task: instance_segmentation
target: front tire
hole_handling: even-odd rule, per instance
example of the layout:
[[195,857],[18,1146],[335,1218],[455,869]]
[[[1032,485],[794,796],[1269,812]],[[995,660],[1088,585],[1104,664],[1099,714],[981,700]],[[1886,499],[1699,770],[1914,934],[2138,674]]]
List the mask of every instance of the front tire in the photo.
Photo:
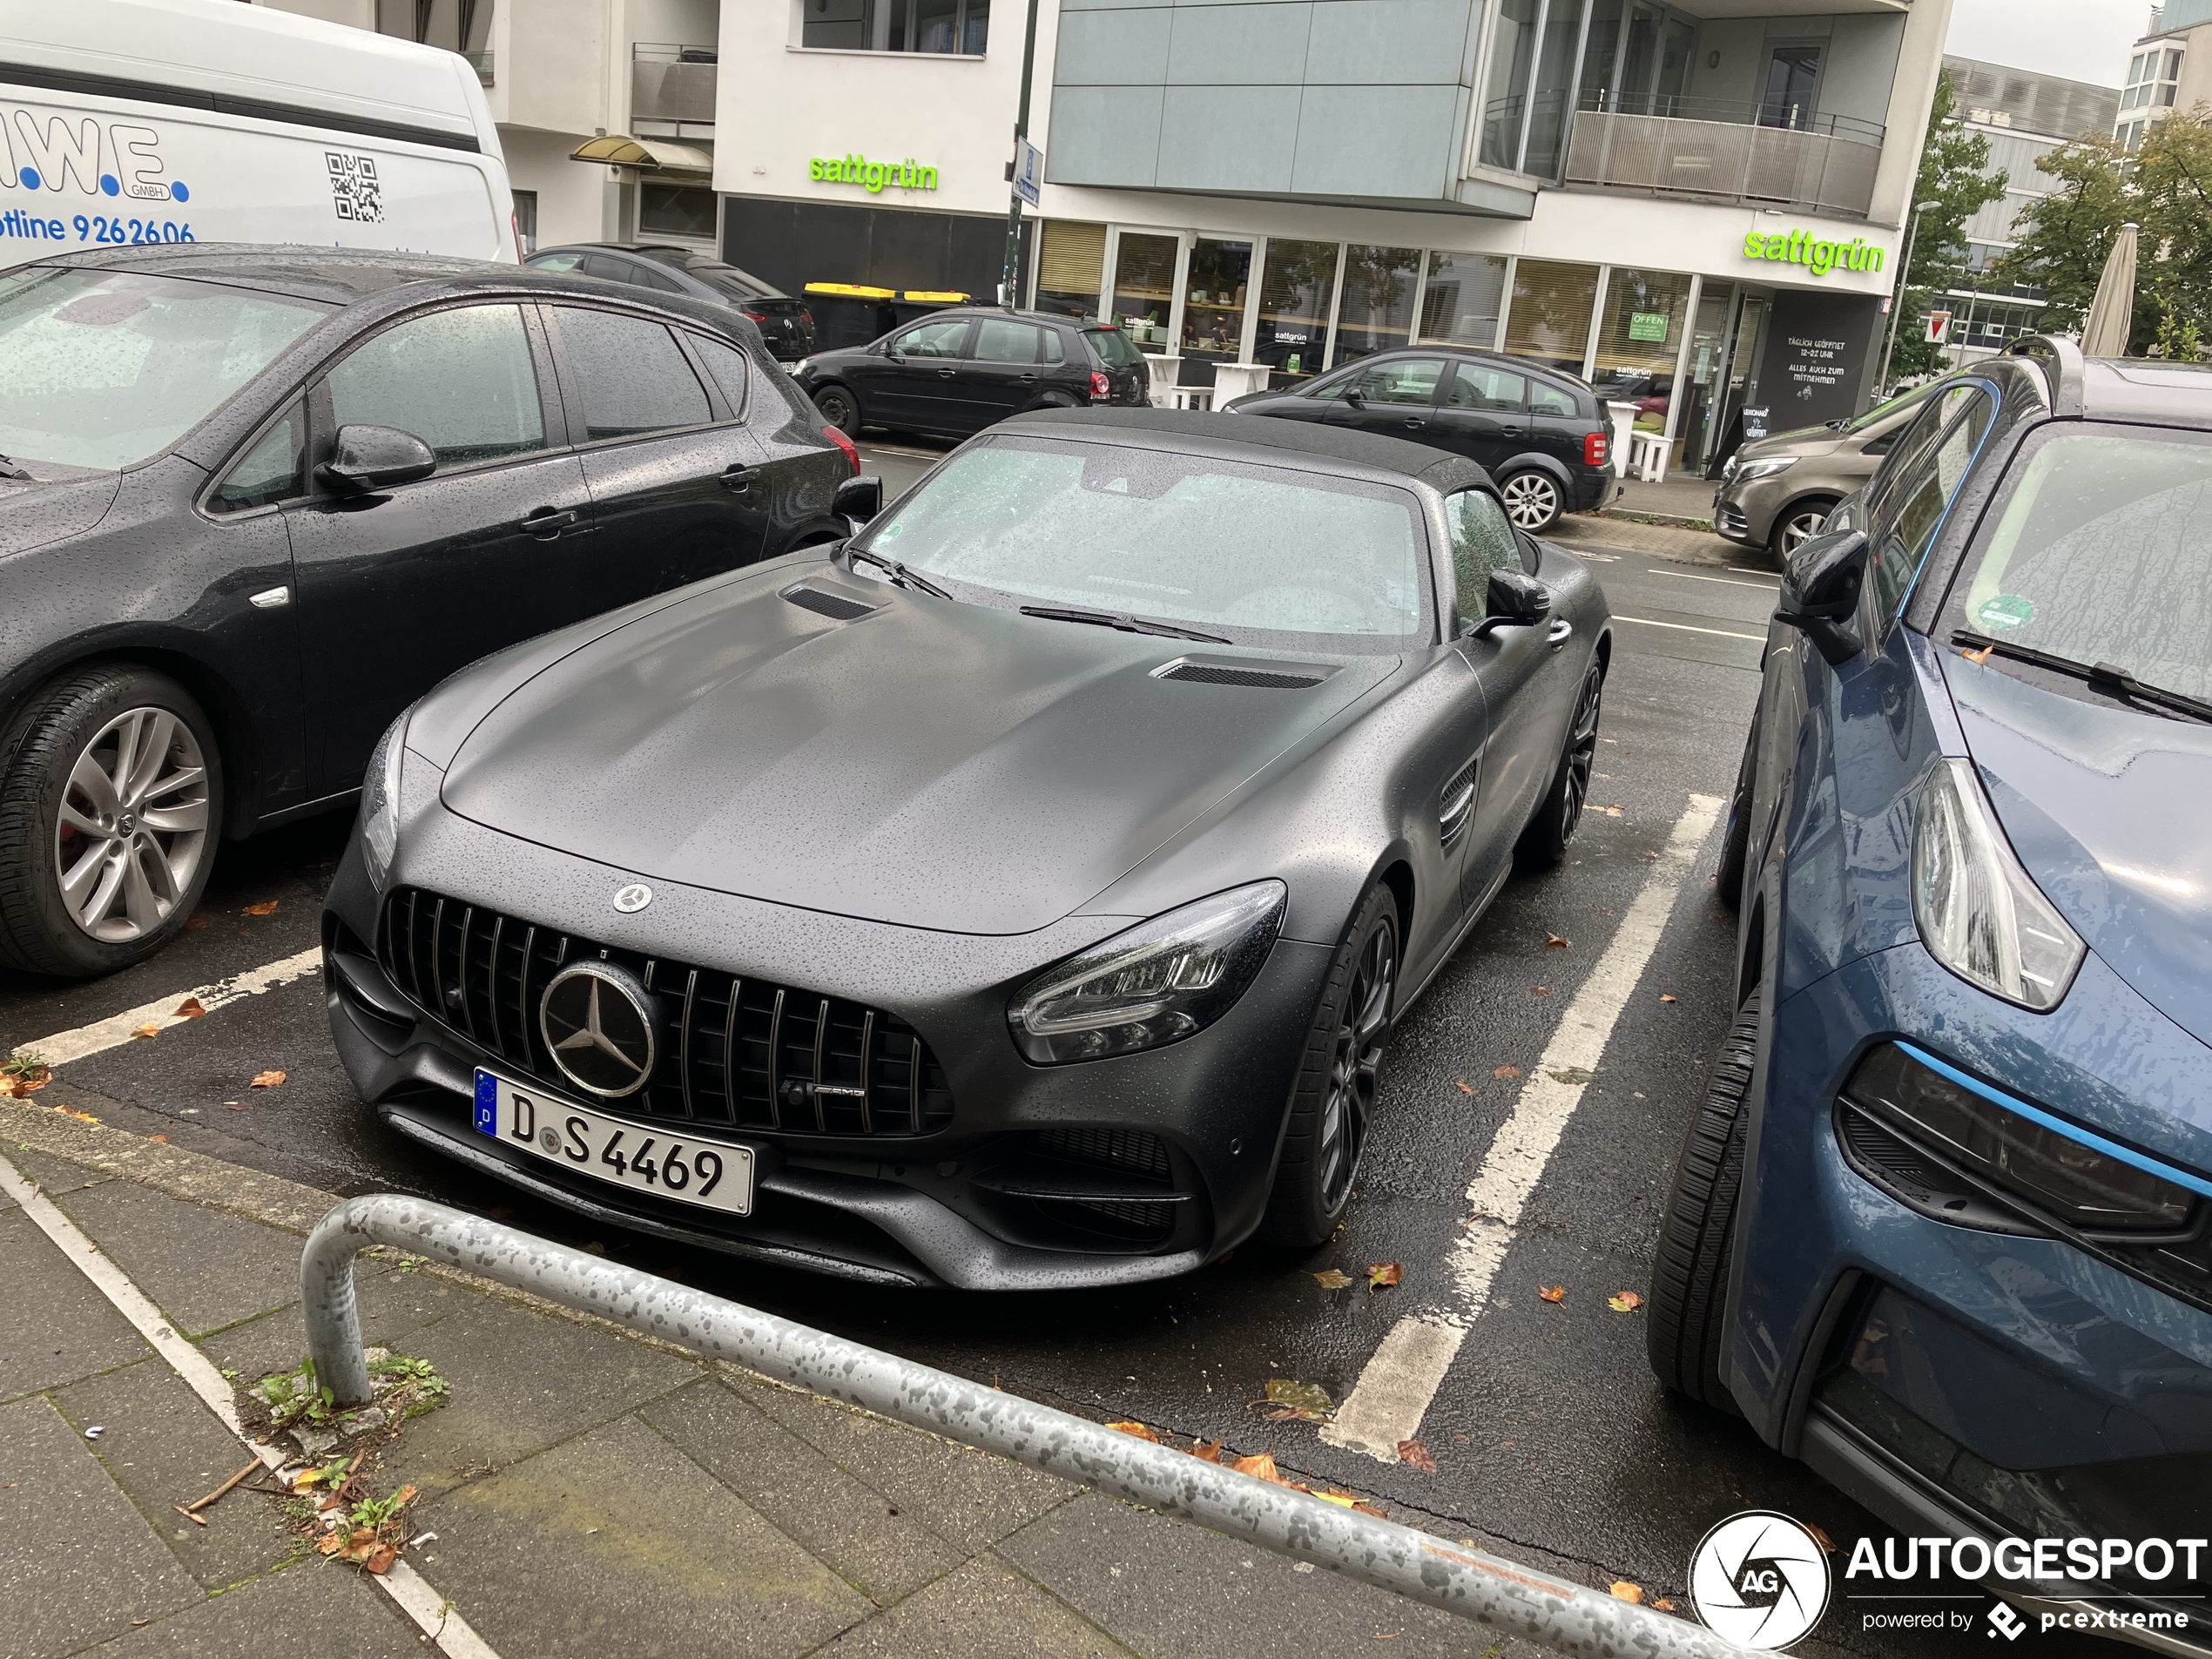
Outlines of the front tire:
[[1552,784],[1516,845],[1516,853],[1526,869],[1548,869],[1562,862],[1586,804],[1602,709],[1603,669],[1593,660],[1580,689],[1560,759]]
[[1748,856],[1758,733],[1756,717],[1739,766],[1739,772],[1731,795],[1718,869],[1716,873],[1716,896],[1729,911],[1740,910]]
[[1817,533],[1837,502],[1832,499],[1819,498],[1791,504],[1775,522],[1770,533],[1769,550],[1775,557],[1784,563],[1804,542]]
[[1337,954],[1310,1032],[1260,1237],[1297,1249],[1326,1243],[1348,1207],[1377,1095],[1380,1069],[1391,1033],[1399,946],[1399,919],[1390,891],[1379,885],[1369,890]]
[[813,401],[826,422],[843,432],[847,437],[857,438],[861,428],[860,407],[853,394],[842,384],[830,383],[813,393]]
[[1532,469],[1510,475],[1501,484],[1501,495],[1508,516],[1517,528],[1530,535],[1542,535],[1557,523],[1564,510],[1564,493],[1561,485],[1549,474]]
[[83,670],[45,687],[17,721],[0,786],[0,963],[33,973],[79,979],[110,973],[151,956],[182,929],[206,887],[221,826],[221,768],[212,725],[195,699],[172,679],[144,668],[118,664]]
[[1726,1299],[1742,1186],[1750,1089],[1758,1055],[1760,994],[1756,988],[1744,1001],[1713,1066],[1706,1096],[1679,1155],[1656,1251],[1647,1332],[1650,1363],[1662,1383],[1669,1389],[1733,1416],[1742,1413],[1725,1382],[1722,1367],[1727,1337]]

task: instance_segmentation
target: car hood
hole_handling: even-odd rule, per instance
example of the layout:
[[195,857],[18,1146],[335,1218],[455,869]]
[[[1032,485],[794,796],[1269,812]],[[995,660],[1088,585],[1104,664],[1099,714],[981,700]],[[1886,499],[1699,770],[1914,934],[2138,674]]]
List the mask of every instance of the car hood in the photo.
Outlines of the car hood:
[[1993,664],[1977,665],[1947,651],[1941,657],[1966,743],[2005,831],[2031,877],[2098,955],[2152,1004],[2201,1041],[2212,1044],[2212,725],[2171,720],[2033,686]]
[[1074,912],[1399,665],[1398,657],[1313,659],[1328,677],[1308,689],[1269,690],[1163,679],[1151,671],[1186,654],[1230,658],[1244,653],[945,602],[825,573],[810,582],[878,605],[856,621],[834,622],[781,597],[789,573],[710,590],[632,621],[546,668],[499,704],[460,745],[441,788],[449,810],[489,826],[651,878],[880,921],[977,934],[1028,933]]
[[1772,434],[1764,438],[1744,442],[1737,452],[1740,462],[1790,454],[1802,457],[1830,454],[1838,448],[1841,435],[1836,429],[1820,425]]
[[120,472],[27,466],[35,476],[28,481],[0,477],[0,558],[62,539],[87,533],[99,523],[118,496],[121,481]]

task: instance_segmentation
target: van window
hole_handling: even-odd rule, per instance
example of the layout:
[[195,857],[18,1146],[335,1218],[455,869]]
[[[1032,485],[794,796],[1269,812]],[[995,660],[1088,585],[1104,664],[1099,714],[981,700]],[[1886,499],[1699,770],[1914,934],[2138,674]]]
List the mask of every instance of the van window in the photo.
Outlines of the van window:
[[441,471],[533,452],[546,447],[539,390],[519,307],[505,304],[458,307],[417,317],[372,335],[329,373],[327,381],[335,425],[376,424],[409,432],[431,448]]
[[304,494],[305,421],[302,406],[297,401],[240,456],[207,500],[210,509],[219,513],[240,511]]
[[704,424],[712,417],[705,390],[665,327],[644,319],[577,307],[555,307],[566,354],[581,392],[588,439],[597,441]]
[[1037,361],[1039,352],[1038,329],[1033,325],[999,319],[987,319],[980,324],[974,356],[977,361],[1029,365]]
[[1446,407],[1470,410],[1519,413],[1522,408],[1526,380],[1521,374],[1504,368],[1461,361],[1456,363]]
[[1977,388],[1963,388],[1968,404],[1925,455],[1903,475],[1882,516],[1873,525],[1868,572],[1878,614],[1885,624],[1895,614],[1934,540],[1950,502],[1971,463],[1995,409],[1992,398]]

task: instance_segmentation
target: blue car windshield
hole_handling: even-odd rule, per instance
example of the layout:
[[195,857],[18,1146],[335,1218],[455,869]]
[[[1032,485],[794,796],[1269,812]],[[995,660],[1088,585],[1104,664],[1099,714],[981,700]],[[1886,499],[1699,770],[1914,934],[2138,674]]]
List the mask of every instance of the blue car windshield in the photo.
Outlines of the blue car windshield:
[[1413,491],[1278,466],[1109,443],[1003,436],[962,451],[866,531],[854,548],[900,561],[966,600],[1089,609],[1181,625],[1244,644],[1351,652],[1397,650],[1431,633],[1425,532]]
[[2212,698],[2212,441],[2192,435],[2152,435],[2142,428],[2090,428],[2054,431],[2030,455],[1996,523],[1956,587],[1952,624],[2090,665],[2107,662],[2130,671],[2141,682],[2201,699]]

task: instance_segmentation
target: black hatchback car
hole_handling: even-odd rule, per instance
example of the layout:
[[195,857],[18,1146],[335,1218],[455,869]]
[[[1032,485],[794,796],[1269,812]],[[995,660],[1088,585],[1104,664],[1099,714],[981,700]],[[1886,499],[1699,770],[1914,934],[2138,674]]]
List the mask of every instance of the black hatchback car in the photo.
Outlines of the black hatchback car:
[[1042,314],[979,307],[938,311],[862,347],[826,352],[800,361],[791,372],[831,425],[855,435],[864,425],[966,437],[1013,415],[1035,409],[1097,405],[1145,406],[1149,401],[1149,373],[1142,354],[1118,328]]
[[1251,394],[1224,406],[1232,413],[1311,421],[1403,438],[1459,454],[1480,464],[1498,483],[1514,523],[1531,534],[1543,534],[1565,513],[1594,509],[1603,502],[1615,477],[1608,463],[1610,429],[1595,392],[1582,380],[1524,359],[1469,348],[1425,347],[1378,354],[1295,389]]
[[674,244],[569,244],[536,251],[524,262],[533,269],[576,273],[665,293],[678,293],[735,309],[756,325],[771,354],[782,362],[803,359],[814,345],[814,320],[808,307],[752,274],[702,252]]
[[185,923],[206,880],[216,842],[353,799],[376,737],[400,711],[456,669],[502,646],[848,529],[833,510],[858,461],[841,435],[830,437],[748,325],[723,308],[511,266],[396,254],[214,245],[88,251],[0,272],[0,965],[76,977],[112,970],[150,954]]

